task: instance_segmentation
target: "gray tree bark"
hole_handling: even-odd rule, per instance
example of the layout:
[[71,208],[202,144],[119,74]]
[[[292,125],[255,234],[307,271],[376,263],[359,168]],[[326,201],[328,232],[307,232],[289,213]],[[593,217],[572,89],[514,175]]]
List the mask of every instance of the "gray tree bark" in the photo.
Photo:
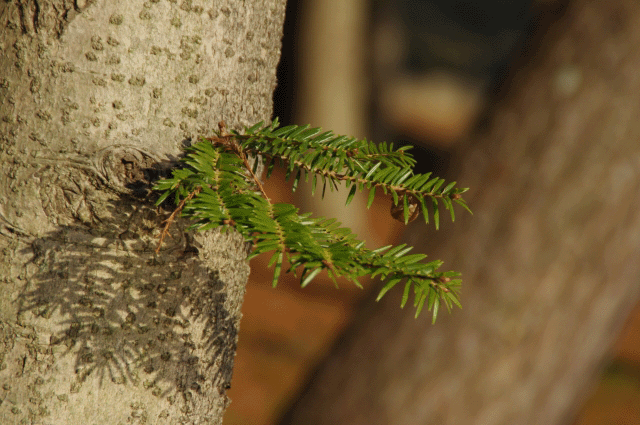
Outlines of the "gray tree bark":
[[249,270],[245,260],[246,246],[238,235],[212,232],[189,236],[177,222],[159,255],[154,252],[167,211],[155,208],[149,186],[180,155],[182,144],[201,134],[208,135],[221,119],[234,129],[270,118],[284,12],[283,0],[126,0],[7,0],[0,5],[0,424],[187,424],[220,423],[228,400],[224,392],[229,388],[244,288]]
[[427,239],[439,247],[429,253],[444,260],[448,268],[463,272],[462,310],[441,313],[434,327],[426,316],[413,320],[413,311],[399,312],[399,293],[389,297],[354,328],[314,377],[307,391],[282,423],[311,425],[408,424],[565,424],[572,418],[601,365],[628,312],[638,299],[640,275],[640,98],[640,5],[635,1],[575,0],[547,33],[529,68],[516,76],[509,95],[498,107],[484,135],[461,151],[459,182],[472,188],[468,200],[475,215],[459,214],[456,222],[440,232],[413,228],[411,242],[422,247]]

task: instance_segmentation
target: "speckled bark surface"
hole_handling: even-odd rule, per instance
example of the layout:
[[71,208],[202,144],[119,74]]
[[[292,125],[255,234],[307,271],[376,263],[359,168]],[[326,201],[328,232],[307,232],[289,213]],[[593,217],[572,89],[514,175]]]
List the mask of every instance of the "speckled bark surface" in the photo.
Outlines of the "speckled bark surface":
[[235,129],[270,117],[284,12],[284,1],[112,0],[16,0],[0,4],[0,249],[0,424],[73,424],[189,424],[220,423],[227,401],[225,393],[230,384],[244,287],[249,270],[245,261],[246,247],[237,235],[213,233],[186,236],[183,223],[177,223],[160,254],[153,253],[166,211],[155,209],[147,188],[180,153],[181,146],[200,134],[209,134],[221,119]]
[[420,226],[410,229],[409,244],[420,246],[429,245],[428,254],[445,260],[446,267],[463,272],[462,310],[442,311],[433,327],[427,316],[414,320],[412,311],[399,312],[399,291],[386,296],[379,307],[349,335],[314,378],[307,392],[282,424],[326,425],[501,424],[569,424],[632,306],[638,301],[640,273],[640,124],[640,44],[640,5],[632,0],[614,2],[571,0],[563,17],[553,25],[539,49],[531,52],[531,65],[517,75],[484,132],[461,153],[459,183],[472,188],[466,197],[475,215],[459,214],[454,224],[446,224],[440,233]]

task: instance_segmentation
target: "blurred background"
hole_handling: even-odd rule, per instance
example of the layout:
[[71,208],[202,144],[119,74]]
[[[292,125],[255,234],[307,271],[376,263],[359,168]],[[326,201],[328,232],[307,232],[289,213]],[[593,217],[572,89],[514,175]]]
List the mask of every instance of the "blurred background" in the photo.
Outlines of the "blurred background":
[[[430,171],[454,181],[456,177],[449,165],[464,141],[469,141],[491,113],[493,104],[508,92],[510,77],[535,53],[536,37],[564,12],[568,0],[507,1],[435,0],[289,0],[274,107],[283,124],[309,124],[344,134],[375,140],[414,145],[412,152],[419,161],[420,172]],[[371,291],[375,292],[377,282],[363,282],[363,291],[346,282],[337,290],[330,281],[319,278],[303,290],[293,277],[283,276],[277,289],[270,288],[272,270],[266,268],[267,258],[256,258],[251,265],[252,271],[246,294],[230,398],[232,402],[225,416],[224,425],[274,425],[295,399],[313,372],[354,318],[356,310],[371,302]],[[608,423],[640,424],[640,307],[636,307],[615,345],[611,347],[610,364],[573,423],[579,425]],[[291,202],[318,215],[336,217],[355,232],[372,248],[400,242],[404,226],[389,217],[390,201],[379,198],[368,211],[365,198],[355,199],[348,209],[343,206],[347,193],[328,193],[323,201],[304,187],[293,193],[282,174],[274,173],[267,186],[271,198],[279,202]]]

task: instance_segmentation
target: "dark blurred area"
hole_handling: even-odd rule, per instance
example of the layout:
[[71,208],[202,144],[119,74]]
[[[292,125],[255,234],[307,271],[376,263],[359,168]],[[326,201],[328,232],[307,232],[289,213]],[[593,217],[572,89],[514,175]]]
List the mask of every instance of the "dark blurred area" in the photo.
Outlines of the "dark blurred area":
[[[361,75],[367,94],[360,113],[366,113],[366,136],[379,140],[392,140],[400,145],[409,144],[417,147],[413,152],[419,160],[420,171],[446,172],[451,145],[468,133],[475,123],[474,119],[483,109],[486,99],[497,92],[509,73],[510,65],[519,56],[523,45],[533,28],[534,9],[531,1],[457,1],[373,0],[369,2],[357,2],[367,18],[357,35],[364,51],[357,52],[366,70]],[[300,97],[310,95],[301,88],[300,62],[304,60],[301,53],[306,48],[300,35],[301,15],[312,1],[295,0],[288,2],[282,58],[278,70],[278,86],[274,95],[274,113],[285,125],[294,123],[304,102]],[[319,88],[326,80],[321,78],[317,83]],[[415,97],[423,97],[423,102],[415,102]],[[406,121],[425,121],[422,125]],[[407,99],[407,91],[411,92],[411,99]],[[416,125],[427,130],[414,129]]]
[[[508,90],[510,77],[525,62],[536,54],[534,37],[562,13],[566,1],[450,0],[289,0],[288,4],[277,87],[274,97],[274,113],[284,125],[310,123],[336,132],[379,141],[392,141],[397,145],[411,144],[421,172],[430,172],[451,178],[449,165],[461,141],[471,139],[496,100]],[[245,301],[238,353],[230,397],[232,401],[225,417],[225,424],[272,424],[287,407],[318,362],[349,323],[366,292],[355,289],[346,282],[339,291],[328,282],[317,282],[300,291],[294,278],[273,290],[268,285],[271,271],[263,269],[259,259],[254,263]],[[294,194],[282,176],[275,173],[269,195],[280,201],[294,202],[303,210],[336,217],[367,241],[379,246],[398,242],[402,228],[388,217],[389,203],[378,202],[369,210],[363,207],[367,200],[354,200],[352,209],[343,209],[344,194],[322,201],[299,191]],[[598,423],[590,419],[612,405],[601,401],[622,382],[619,390],[629,395],[629,382],[635,382],[635,395],[621,398],[626,404],[640,400],[639,378],[614,365],[596,393],[605,395],[590,401],[578,424]],[[628,329],[615,349],[624,358],[625,348],[637,340],[636,332]]]
[[299,16],[302,0],[287,1],[284,28],[284,36],[282,40],[281,56],[277,71],[277,78],[278,84],[275,90],[273,98],[273,113],[274,117],[278,117],[283,125],[289,125],[293,123],[296,93],[297,93],[298,76],[296,72],[296,61],[297,53],[301,48],[297,35],[299,31],[299,22],[297,18]]
[[438,0],[430,1],[400,0],[384,7],[389,8],[396,7],[400,24],[405,35],[406,57],[402,66],[411,74],[421,74],[434,70],[442,70],[485,81],[490,85],[494,85],[500,81],[508,71],[508,66],[522,41],[532,18],[532,6],[530,1],[489,0],[485,1],[446,1]]

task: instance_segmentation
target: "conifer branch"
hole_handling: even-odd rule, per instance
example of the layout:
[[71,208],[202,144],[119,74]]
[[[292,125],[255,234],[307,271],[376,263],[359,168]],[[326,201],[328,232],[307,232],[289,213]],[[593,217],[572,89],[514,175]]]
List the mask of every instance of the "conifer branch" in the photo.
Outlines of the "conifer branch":
[[287,179],[293,178],[293,191],[297,188],[300,179],[312,177],[312,194],[321,179],[323,197],[328,183],[331,191],[343,183],[349,190],[346,203],[351,201],[357,190],[369,190],[367,208],[371,206],[378,190],[391,195],[393,202],[391,216],[406,224],[422,213],[426,222],[433,218],[435,228],[439,228],[439,205],[443,204],[454,221],[454,202],[471,212],[461,196],[467,189],[428,174],[416,174],[412,171],[415,161],[406,147],[394,149],[393,144],[379,144],[326,132],[307,126],[290,126],[278,128],[277,118],[270,125],[256,124],[241,134],[234,131],[228,133],[222,124],[217,135],[200,141],[189,148],[182,167],[173,171],[173,177],[158,182],[154,188],[161,192],[158,205],[173,195],[177,207],[167,220],[160,237],[158,252],[170,225],[179,213],[193,221],[189,229],[205,230],[221,226],[235,229],[254,245],[248,259],[266,252],[273,252],[268,266],[274,266],[273,287],[277,284],[285,259],[289,266],[287,272],[300,273],[300,281],[303,288],[324,270],[335,283],[338,277],[345,277],[359,286],[358,278],[367,275],[380,277],[385,283],[378,299],[400,282],[405,283],[401,307],[407,303],[412,287],[417,316],[425,305],[432,313],[434,322],[442,302],[450,310],[453,305],[459,306],[460,273],[438,271],[442,264],[439,260],[424,263],[424,254],[409,254],[412,248],[404,245],[369,250],[349,229],[341,227],[335,219],[312,218],[310,214],[299,214],[298,209],[291,205],[271,202],[257,176],[258,159],[251,166],[248,156],[261,157],[265,161],[268,179],[276,164],[285,167]]

